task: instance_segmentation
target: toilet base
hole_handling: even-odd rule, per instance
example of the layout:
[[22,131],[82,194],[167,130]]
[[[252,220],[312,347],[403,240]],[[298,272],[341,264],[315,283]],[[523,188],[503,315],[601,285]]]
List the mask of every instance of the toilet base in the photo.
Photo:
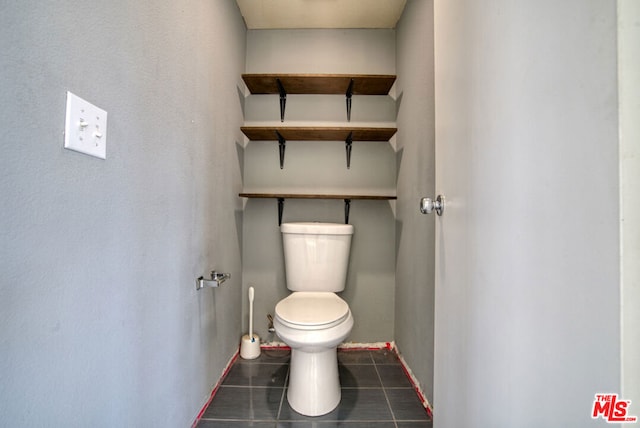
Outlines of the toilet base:
[[305,352],[300,349],[292,349],[290,367],[289,384],[287,396],[288,401],[293,410],[305,416],[319,416],[330,412],[336,408],[340,401],[341,397],[338,369],[337,348],[333,348],[324,350],[311,352]]

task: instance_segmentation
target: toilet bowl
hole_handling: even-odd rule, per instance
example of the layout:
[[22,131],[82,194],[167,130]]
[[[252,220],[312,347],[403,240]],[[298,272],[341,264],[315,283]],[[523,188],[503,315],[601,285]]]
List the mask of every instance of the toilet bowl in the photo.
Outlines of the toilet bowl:
[[275,309],[274,326],[277,336],[292,348],[287,399],[293,410],[307,416],[319,416],[330,412],[336,408],[341,398],[337,359],[337,346],[347,338],[353,328],[354,320],[347,303],[335,293],[344,290],[353,226],[346,224],[318,223],[283,223],[281,227],[284,248],[287,288],[293,291],[290,295],[278,302]]
[[292,349],[287,399],[292,409],[301,414],[309,416],[318,416],[330,412],[339,404],[341,396],[337,360],[337,346],[344,341],[351,331],[354,323],[349,307],[339,296],[329,292],[295,292],[276,304],[274,324],[277,334]]

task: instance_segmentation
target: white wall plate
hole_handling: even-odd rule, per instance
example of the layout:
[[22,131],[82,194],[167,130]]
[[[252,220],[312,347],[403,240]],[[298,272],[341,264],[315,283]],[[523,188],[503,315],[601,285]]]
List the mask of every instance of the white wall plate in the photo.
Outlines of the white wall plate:
[[95,106],[70,92],[67,92],[65,135],[64,147],[68,149],[83,153],[103,159],[106,159],[107,117],[107,112]]

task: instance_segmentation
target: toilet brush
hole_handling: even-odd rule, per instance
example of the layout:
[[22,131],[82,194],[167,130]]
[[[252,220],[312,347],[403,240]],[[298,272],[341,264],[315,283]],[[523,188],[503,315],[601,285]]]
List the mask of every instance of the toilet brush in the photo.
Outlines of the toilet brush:
[[255,292],[253,287],[249,287],[248,291],[249,303],[249,335],[243,335],[240,350],[240,356],[244,359],[256,359],[260,354],[260,340],[258,335],[253,333],[253,304]]
[[249,287],[248,291],[249,303],[249,337],[251,338],[251,342],[255,342],[255,338],[253,336],[253,305],[255,292],[253,287]]

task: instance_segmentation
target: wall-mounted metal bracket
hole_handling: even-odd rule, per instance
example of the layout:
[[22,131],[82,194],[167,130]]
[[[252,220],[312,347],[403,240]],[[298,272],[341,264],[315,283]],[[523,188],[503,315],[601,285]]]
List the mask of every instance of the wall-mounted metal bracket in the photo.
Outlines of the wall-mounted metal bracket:
[[349,224],[349,215],[350,209],[351,199],[344,199],[345,206],[344,208],[345,220],[345,224]]
[[280,96],[280,108],[281,122],[284,122],[285,110],[286,106],[287,94],[285,89],[280,79],[278,77],[276,80]]
[[206,279],[202,276],[198,277],[196,281],[196,290],[199,290],[205,287],[217,288],[225,281],[231,277],[231,273],[220,273],[215,270],[211,272],[211,279]]
[[280,169],[283,169],[284,163],[286,144],[286,139],[277,131],[275,131],[279,142],[279,153]]
[[282,220],[284,207],[284,203],[285,199],[283,198],[279,198],[277,199],[278,207],[278,224],[279,226],[282,224]]
[[[285,198],[279,197],[277,198],[278,212],[278,227],[282,224],[283,213],[284,209]],[[344,208],[345,224],[349,224],[349,218],[351,202],[351,199],[344,199]]]
[[351,113],[352,99],[353,91],[354,79],[350,79],[350,82],[346,92],[346,102],[347,116],[347,120],[350,121]]
[[345,142],[346,154],[346,160],[348,170],[350,167],[351,157],[353,138],[353,131],[351,131],[347,137]]

